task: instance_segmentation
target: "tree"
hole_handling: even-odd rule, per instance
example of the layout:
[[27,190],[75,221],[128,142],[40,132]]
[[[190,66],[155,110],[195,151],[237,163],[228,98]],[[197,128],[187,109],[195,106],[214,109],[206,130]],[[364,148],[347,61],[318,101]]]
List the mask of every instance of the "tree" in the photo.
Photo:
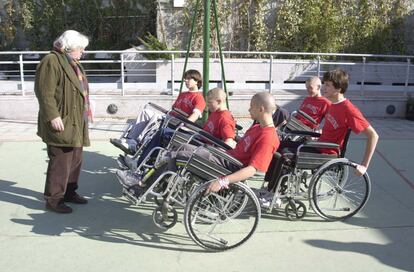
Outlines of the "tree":
[[49,50],[54,40],[64,31],[68,29],[75,29],[89,36],[91,42],[88,49],[123,49],[131,47],[136,42],[138,37],[143,36],[148,32],[155,34],[155,2],[144,0],[111,0],[105,7],[102,0],[44,0],[40,1],[26,0],[8,0],[10,12],[7,13],[5,22],[0,26],[3,33],[7,33],[5,40],[7,44],[3,42],[0,47],[4,49],[15,37],[16,30],[21,29],[25,32],[26,38],[30,43],[30,50]]

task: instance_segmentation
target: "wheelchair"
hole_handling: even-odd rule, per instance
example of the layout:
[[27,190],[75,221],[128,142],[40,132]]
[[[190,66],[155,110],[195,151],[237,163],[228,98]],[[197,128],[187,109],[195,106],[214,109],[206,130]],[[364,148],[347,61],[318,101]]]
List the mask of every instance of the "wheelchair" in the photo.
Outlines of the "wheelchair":
[[[184,222],[186,229],[190,236],[196,243],[205,248],[213,251],[230,249],[240,245],[249,239],[256,229],[261,213],[259,202],[253,191],[243,183],[231,184],[229,188],[204,196],[205,191],[210,181],[231,173],[228,169],[212,163],[194,152],[188,159],[176,159],[177,171],[164,171],[157,177],[150,180],[155,168],[162,168],[162,153],[171,150],[180,150],[186,142],[197,145],[197,149],[204,148],[216,156],[225,159],[238,167],[243,165],[223,151],[230,148],[225,144],[204,131],[194,127],[193,123],[182,117],[177,118],[185,124],[176,129],[169,143],[164,147],[157,147],[152,149],[135,171],[143,174],[143,182],[149,181],[144,192],[138,196],[129,188],[123,188],[123,195],[134,204],[138,205],[153,200],[156,204],[152,216],[154,224],[162,229],[172,228],[178,221],[177,209],[180,207],[184,208]],[[187,129],[193,129],[191,133]]]
[[[231,184],[228,189],[223,189],[218,192],[204,194],[211,182],[222,176],[230,174],[229,170],[210,161],[198,155],[196,150],[187,161],[181,161],[181,168],[175,174],[164,172],[165,175],[171,174],[163,200],[162,204],[153,213],[154,222],[160,227],[172,227],[177,220],[175,209],[172,204],[177,203],[184,207],[184,217],[183,221],[187,232],[194,242],[204,248],[213,251],[221,251],[231,249],[241,245],[249,239],[256,230],[261,214],[259,202],[255,194],[247,185],[242,182]],[[242,167],[241,163],[227,154],[221,149],[208,145],[197,148],[205,148],[214,155],[225,159],[238,167]],[[189,188],[184,191],[176,190],[179,188]],[[156,188],[157,184],[153,183],[151,187]]]
[[[309,201],[309,205],[317,215],[326,220],[331,221],[344,220],[354,215],[364,207],[370,197],[371,183],[368,173],[358,176],[354,174],[357,164],[345,158],[345,153],[351,130],[348,130],[342,150],[341,150],[338,144],[330,143],[307,141],[299,145],[295,153],[288,152],[283,154],[277,153],[276,156],[281,162],[278,166],[273,169],[272,177],[269,182],[276,185],[271,188],[274,192],[269,206],[266,210],[267,213],[271,213],[273,209],[281,207],[281,203],[286,203],[284,211],[287,218],[291,220],[300,220],[307,214],[307,208],[304,201]],[[309,148],[314,149],[336,149],[338,155],[325,154],[309,152]],[[305,136],[316,137],[321,136],[317,133],[311,132],[294,132],[292,136]]]

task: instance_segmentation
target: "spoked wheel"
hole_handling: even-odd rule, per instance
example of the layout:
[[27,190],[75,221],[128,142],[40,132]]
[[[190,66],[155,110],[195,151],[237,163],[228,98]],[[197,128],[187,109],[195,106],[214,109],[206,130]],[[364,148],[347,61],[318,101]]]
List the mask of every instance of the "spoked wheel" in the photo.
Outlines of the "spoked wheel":
[[300,220],[305,216],[307,211],[306,206],[302,201],[290,199],[285,208],[285,214],[288,219],[292,221],[295,221]]
[[370,195],[370,180],[367,172],[362,176],[355,175],[356,164],[346,159],[338,159],[324,165],[317,171],[312,179],[309,192],[310,202],[313,209],[318,215],[325,219],[333,221],[346,219],[354,215],[364,207]]
[[229,189],[225,189],[215,193],[204,195],[206,189],[210,183],[206,183],[198,188],[190,197],[185,208],[184,217],[184,222],[187,232],[192,239],[200,246],[210,250],[219,251],[230,249],[239,246],[248,240],[254,232],[257,226],[260,215],[260,207],[257,198],[251,190],[245,184],[239,183],[231,184]]
[[154,223],[160,228],[163,229],[168,229],[173,227],[177,222],[177,212],[174,208],[170,207],[166,208],[162,207],[157,207],[154,211],[152,215]]

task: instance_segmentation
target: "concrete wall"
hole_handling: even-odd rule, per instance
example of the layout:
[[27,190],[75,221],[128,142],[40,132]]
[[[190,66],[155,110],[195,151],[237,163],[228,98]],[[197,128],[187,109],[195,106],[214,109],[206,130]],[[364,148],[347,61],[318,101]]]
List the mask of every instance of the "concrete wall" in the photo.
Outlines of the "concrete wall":
[[[131,95],[122,97],[118,95],[91,95],[91,102],[93,106],[94,114],[95,118],[135,118],[140,108],[149,102],[155,103],[166,108],[170,108],[177,96],[161,95]],[[367,95],[362,96],[351,91],[348,96],[354,104],[358,106],[363,113],[368,117],[384,117],[399,118],[404,117],[405,109],[406,99],[401,96]],[[37,120],[38,104],[36,99],[32,94],[24,97],[12,95],[4,95],[0,97],[0,119],[27,120]],[[277,104],[288,109],[290,111],[296,110],[299,106],[304,98],[304,91],[278,91],[273,93]],[[236,117],[247,117],[250,100],[252,95],[236,95],[230,97],[230,109]],[[112,115],[107,112],[107,106],[114,103],[118,108],[118,112]],[[386,111],[386,108],[391,105],[395,107],[395,113],[389,115]]]

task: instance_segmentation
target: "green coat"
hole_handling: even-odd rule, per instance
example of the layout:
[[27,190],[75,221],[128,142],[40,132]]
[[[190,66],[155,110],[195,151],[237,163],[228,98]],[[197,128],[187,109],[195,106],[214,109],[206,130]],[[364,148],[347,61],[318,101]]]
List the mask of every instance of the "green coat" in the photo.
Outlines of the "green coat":
[[[80,83],[73,69],[70,65],[65,55],[56,51],[52,51],[51,53],[44,57],[37,67],[36,71],[35,86],[35,93],[39,103],[38,124],[38,128],[37,135],[42,138],[43,142],[49,145],[67,147],[81,147],[90,145],[88,129],[88,122],[84,119],[85,98],[82,93]],[[60,132],[54,130],[51,125],[50,121],[59,116],[61,117],[64,125],[64,131]],[[82,72],[84,72],[83,68],[81,67]]]

